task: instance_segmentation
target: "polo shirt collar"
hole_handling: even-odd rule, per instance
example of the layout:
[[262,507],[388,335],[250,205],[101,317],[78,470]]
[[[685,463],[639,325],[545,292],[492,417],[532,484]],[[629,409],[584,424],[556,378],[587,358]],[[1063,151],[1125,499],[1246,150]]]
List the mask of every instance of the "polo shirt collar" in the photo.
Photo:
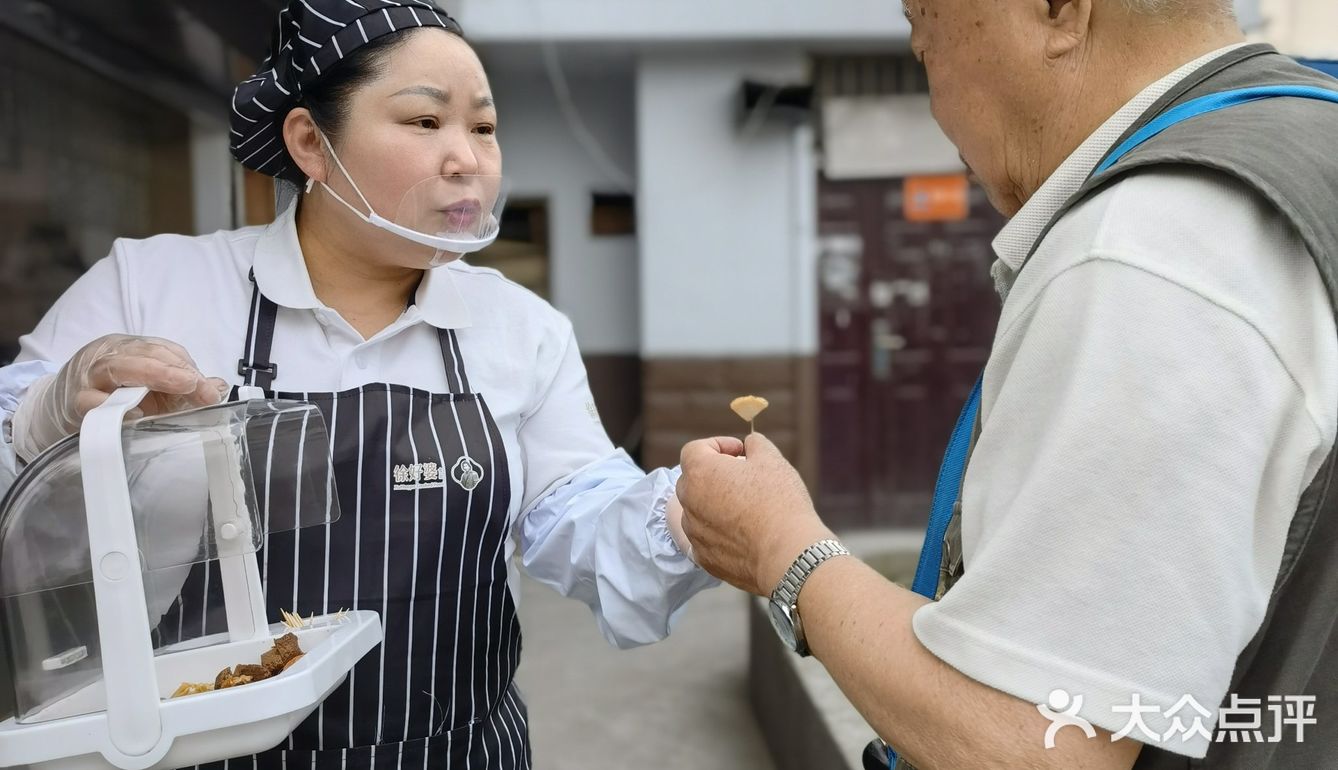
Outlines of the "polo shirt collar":
[[[294,309],[317,310],[325,307],[315,293],[297,235],[295,222],[296,200],[274,219],[261,235],[257,244],[253,269],[257,285],[264,296],[279,306]],[[459,329],[472,325],[471,314],[454,280],[451,267],[447,265],[427,270],[416,292],[415,303],[424,321],[435,327],[443,329]]]
[[1068,157],[1003,228],[992,244],[998,259],[992,271],[1001,294],[1005,295],[1013,280],[1055,216],[1073,195],[1077,194],[1097,166],[1124,133],[1159,99],[1191,74],[1215,59],[1247,43],[1239,43],[1214,51],[1186,64],[1143,90],[1107,120]]

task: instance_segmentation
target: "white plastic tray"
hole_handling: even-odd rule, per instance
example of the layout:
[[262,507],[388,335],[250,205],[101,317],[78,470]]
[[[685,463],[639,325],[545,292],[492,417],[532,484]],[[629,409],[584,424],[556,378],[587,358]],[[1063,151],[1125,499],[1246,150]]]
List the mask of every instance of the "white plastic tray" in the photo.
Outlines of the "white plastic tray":
[[[102,682],[94,683],[52,704],[34,718],[54,720],[20,725],[13,718],[0,724],[0,767],[29,766],[35,770],[154,770],[189,766],[262,752],[279,745],[344,679],[360,658],[383,640],[378,613],[369,611],[356,611],[339,618],[316,618],[310,627],[295,632],[305,656],[281,675],[243,686],[172,699],[168,698],[182,682],[212,682],[220,670],[242,663],[256,663],[272,643],[262,639],[220,644],[160,655],[154,658],[162,699],[161,714],[165,753],[158,751],[113,765],[104,755],[118,756],[111,743]],[[269,628],[274,639],[292,630],[279,623]]]

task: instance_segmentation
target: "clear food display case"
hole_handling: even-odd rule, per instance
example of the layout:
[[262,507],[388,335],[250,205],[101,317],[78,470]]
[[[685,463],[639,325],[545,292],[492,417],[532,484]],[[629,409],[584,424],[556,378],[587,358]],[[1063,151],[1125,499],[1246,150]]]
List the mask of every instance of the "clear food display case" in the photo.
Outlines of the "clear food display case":
[[[339,612],[309,619],[268,617],[258,559],[266,535],[332,523],[340,517],[326,430],[318,408],[306,403],[253,399],[164,416],[124,420],[147,393],[143,388],[125,388],[87,415],[80,432],[50,448],[23,470],[0,503],[0,632],[12,679],[14,716],[0,723],[0,767],[23,766],[52,770],[173,768],[253,754],[276,746],[342,682],[358,660],[382,641],[377,612]],[[192,571],[213,570],[222,589],[199,592],[196,602],[226,620],[226,631],[211,634],[167,618],[182,602]]]

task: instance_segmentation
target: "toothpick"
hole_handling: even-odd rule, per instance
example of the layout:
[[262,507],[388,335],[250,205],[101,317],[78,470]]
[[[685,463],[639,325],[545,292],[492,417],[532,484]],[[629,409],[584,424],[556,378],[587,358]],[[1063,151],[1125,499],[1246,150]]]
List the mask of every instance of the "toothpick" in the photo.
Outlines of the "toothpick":
[[300,630],[311,626],[315,616],[314,611],[310,619],[304,618],[297,614],[288,611],[281,608],[281,613],[284,624],[288,627],[295,630]]

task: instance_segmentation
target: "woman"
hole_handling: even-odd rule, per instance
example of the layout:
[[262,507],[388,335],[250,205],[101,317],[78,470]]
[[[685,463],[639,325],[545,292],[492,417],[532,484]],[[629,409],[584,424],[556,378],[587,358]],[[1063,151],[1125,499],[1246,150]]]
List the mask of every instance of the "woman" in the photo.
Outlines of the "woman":
[[[141,408],[149,414],[249,395],[248,387],[317,404],[330,433],[342,518],[327,528],[268,537],[263,558],[271,619],[283,608],[308,615],[355,607],[382,614],[386,639],[283,747],[258,758],[260,766],[529,768],[525,712],[512,681],[521,649],[509,566],[516,546],[532,576],[590,604],[607,639],[624,647],[665,637],[674,613],[694,592],[714,583],[676,548],[666,515],[677,473],[662,470],[646,475],[610,444],[597,417],[569,322],[547,304],[496,274],[454,260],[495,238],[502,165],[495,107],[482,66],[453,20],[424,0],[295,0],[280,16],[269,58],[233,97],[232,149],[241,164],[304,190],[270,225],[202,236],[122,241],[67,292],[23,344],[19,362],[0,373],[0,405],[12,419],[13,449],[25,460],[77,427],[80,417],[119,385],[147,385],[154,392]],[[218,629],[199,607],[207,588],[195,574],[161,626],[188,638]]]

